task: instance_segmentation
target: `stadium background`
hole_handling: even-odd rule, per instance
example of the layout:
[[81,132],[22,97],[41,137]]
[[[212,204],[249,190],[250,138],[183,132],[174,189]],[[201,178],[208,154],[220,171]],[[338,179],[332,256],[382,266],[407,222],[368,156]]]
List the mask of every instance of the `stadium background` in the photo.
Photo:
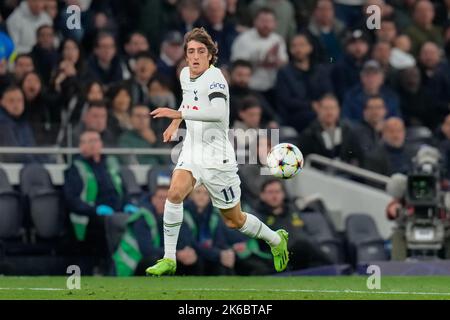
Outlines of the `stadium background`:
[[[160,143],[167,122],[137,123],[138,116],[158,106],[178,107],[182,97],[176,74],[184,67],[182,42],[184,33],[197,26],[205,27],[219,46],[218,64],[230,82],[231,128],[280,128],[280,140],[297,144],[307,160],[305,171],[297,178],[284,184],[286,197],[280,213],[260,198],[262,186],[276,189],[278,184],[259,176],[259,165],[240,165],[244,206],[272,225],[282,226],[299,234],[290,274],[360,274],[369,260],[365,255],[375,250],[374,261],[391,261],[391,223],[384,212],[392,198],[382,190],[390,174],[410,171],[411,158],[422,144],[434,145],[441,151],[443,172],[449,169],[450,111],[450,1],[344,1],[289,1],[285,0],[223,1],[168,0],[164,1],[94,1],[11,0],[0,3],[0,87],[3,99],[18,85],[24,95],[24,111],[16,113],[2,104],[0,111],[0,172],[0,273],[8,275],[63,275],[70,264],[80,265],[84,274],[115,275],[111,258],[120,242],[127,215],[117,213],[101,220],[102,226],[92,231],[89,242],[82,243],[76,240],[69,216],[73,210],[73,184],[65,170],[76,158],[80,134],[87,129],[100,132],[107,153],[114,153],[122,166],[120,174],[126,195],[114,211],[120,212],[125,204],[150,207],[158,219],[155,194],[166,187],[171,163],[169,157],[172,147]],[[263,246],[254,246],[221,225],[212,227],[210,222],[217,213],[207,205],[198,211],[202,199],[199,195],[187,204],[195,223],[185,228],[201,229],[196,238],[188,239],[194,249],[185,254],[195,260],[195,268],[186,268],[185,273],[206,275],[271,274]],[[364,12],[371,3],[381,6],[381,30],[368,30]],[[373,247],[361,246],[352,240],[355,230],[348,230],[352,216],[364,220],[360,241],[370,240]],[[81,28],[72,30],[67,26],[69,5],[81,5]],[[149,238],[153,248],[146,248],[151,256],[159,255],[162,247]],[[269,146],[267,140],[259,139],[258,148],[262,159]],[[276,30],[271,30],[273,14],[277,22]],[[437,272],[448,273],[448,265],[444,265]],[[254,20],[257,26],[262,37],[254,30]]]

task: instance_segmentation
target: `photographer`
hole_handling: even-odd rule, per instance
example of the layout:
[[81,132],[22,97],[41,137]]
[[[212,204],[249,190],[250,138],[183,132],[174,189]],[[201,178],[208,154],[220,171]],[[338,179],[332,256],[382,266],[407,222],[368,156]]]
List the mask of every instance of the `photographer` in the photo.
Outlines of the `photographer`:
[[392,244],[392,250],[391,254],[392,260],[402,261],[408,258],[408,250],[411,250],[411,256],[419,253],[423,255],[431,251],[435,257],[439,256],[446,259],[450,259],[450,194],[447,181],[442,178],[440,162],[441,157],[437,149],[429,147],[421,147],[413,161],[413,167],[407,175],[399,174],[393,174],[385,189],[393,198],[386,208],[387,219],[397,221],[391,238]]

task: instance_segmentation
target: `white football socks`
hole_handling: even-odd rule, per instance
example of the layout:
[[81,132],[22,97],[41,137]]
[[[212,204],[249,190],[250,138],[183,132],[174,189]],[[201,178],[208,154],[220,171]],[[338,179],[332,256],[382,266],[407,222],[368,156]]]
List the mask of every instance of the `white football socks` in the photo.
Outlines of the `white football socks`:
[[177,204],[172,203],[168,200],[166,200],[165,205],[163,221],[164,223],[163,230],[164,228],[164,258],[169,258],[176,261],[176,249],[179,233],[183,220],[183,203]]
[[239,231],[248,236],[252,238],[261,239],[267,242],[270,246],[274,246],[278,245],[281,241],[280,236],[276,232],[272,230],[255,216],[248,213],[244,213],[247,217],[245,222],[243,226]]

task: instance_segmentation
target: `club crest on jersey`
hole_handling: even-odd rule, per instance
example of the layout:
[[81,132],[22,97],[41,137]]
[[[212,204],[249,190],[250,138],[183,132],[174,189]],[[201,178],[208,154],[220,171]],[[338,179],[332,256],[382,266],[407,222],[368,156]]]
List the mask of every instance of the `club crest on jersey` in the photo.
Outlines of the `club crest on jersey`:
[[195,95],[194,100],[197,101],[198,101],[198,96],[197,95],[198,91],[196,90],[194,90],[194,97]]
[[210,85],[210,90],[214,89],[218,87],[223,90],[225,89],[225,85],[220,83],[214,82]]

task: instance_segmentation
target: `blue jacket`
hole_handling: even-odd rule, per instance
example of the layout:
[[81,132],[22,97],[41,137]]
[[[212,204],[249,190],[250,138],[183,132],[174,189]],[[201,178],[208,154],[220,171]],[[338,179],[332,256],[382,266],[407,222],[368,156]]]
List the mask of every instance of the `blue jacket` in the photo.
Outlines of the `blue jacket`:
[[14,52],[15,46],[11,38],[5,33],[0,31],[0,61],[4,59],[9,60],[11,56],[12,56]]
[[350,55],[346,54],[335,64],[331,74],[333,84],[336,96],[337,96],[340,102],[342,102],[346,93],[355,85],[359,83],[360,79],[360,72],[362,68],[364,61],[357,61]]
[[307,72],[302,71],[290,63],[278,72],[275,89],[278,103],[277,109],[285,124],[294,127],[299,133],[310,124],[316,117],[312,107],[312,102],[318,100],[324,93],[333,93],[333,88],[329,74],[330,70],[324,65],[319,64],[314,66]]
[[[345,96],[343,103],[342,112],[342,117],[356,122],[361,122],[363,119],[363,112],[364,106],[366,101],[369,96],[364,92],[361,84],[358,84],[351,89]],[[383,99],[387,108],[387,113],[386,117],[396,116],[399,117],[401,116],[399,99],[396,93],[384,85],[380,90],[379,94]]]

